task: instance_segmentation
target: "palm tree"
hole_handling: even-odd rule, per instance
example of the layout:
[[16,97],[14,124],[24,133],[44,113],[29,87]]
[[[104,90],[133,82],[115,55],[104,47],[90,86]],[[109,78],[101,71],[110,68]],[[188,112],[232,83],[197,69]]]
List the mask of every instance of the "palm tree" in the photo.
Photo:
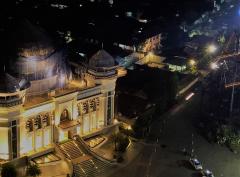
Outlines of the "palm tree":
[[10,164],[7,164],[3,165],[1,172],[1,176],[4,177],[17,177],[17,173],[16,168],[14,165]]
[[41,173],[41,171],[38,165],[36,164],[30,164],[27,169],[27,172],[26,172],[28,176],[35,177],[39,176]]

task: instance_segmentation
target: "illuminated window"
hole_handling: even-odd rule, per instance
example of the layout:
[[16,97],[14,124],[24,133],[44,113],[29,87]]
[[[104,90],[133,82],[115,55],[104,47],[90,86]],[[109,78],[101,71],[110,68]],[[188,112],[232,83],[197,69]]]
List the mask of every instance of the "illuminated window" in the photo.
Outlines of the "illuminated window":
[[42,117],[43,116],[39,115],[34,119],[34,128],[37,129],[41,129],[42,128],[41,121]]
[[69,113],[67,109],[64,109],[60,117],[60,122],[62,122],[70,120],[70,118]]
[[27,131],[28,132],[32,132],[33,130],[33,123],[31,119],[29,119],[28,121],[27,119],[26,126],[27,127],[25,127]]
[[111,92],[108,92],[108,96],[107,111],[107,125],[110,125],[111,123],[111,116],[112,118],[111,114],[111,110],[112,106],[111,107],[112,103]]
[[43,126],[46,127],[50,125],[50,117],[48,113],[46,113],[43,118],[42,121]]

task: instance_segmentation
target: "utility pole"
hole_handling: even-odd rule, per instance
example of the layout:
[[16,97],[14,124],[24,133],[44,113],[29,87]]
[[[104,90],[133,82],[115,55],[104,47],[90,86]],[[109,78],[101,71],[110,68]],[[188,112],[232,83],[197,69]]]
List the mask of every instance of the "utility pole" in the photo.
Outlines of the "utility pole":
[[194,134],[192,132],[191,141],[192,146],[191,151],[191,157],[193,157],[194,150],[193,145],[194,147],[194,140],[193,142]]
[[234,101],[235,87],[234,83],[236,82],[236,78],[237,70],[238,69],[236,64],[236,67],[234,75],[233,85],[231,97],[230,108],[230,119],[232,117],[233,105]]

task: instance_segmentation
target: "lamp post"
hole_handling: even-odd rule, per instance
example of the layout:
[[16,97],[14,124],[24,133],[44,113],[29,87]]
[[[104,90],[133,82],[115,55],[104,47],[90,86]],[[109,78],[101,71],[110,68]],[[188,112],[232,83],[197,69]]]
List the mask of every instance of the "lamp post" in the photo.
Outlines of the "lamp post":
[[219,68],[220,67],[216,64],[218,63],[213,62],[211,63],[210,64],[210,68],[213,70],[215,70]]
[[194,134],[192,132],[191,141],[192,146],[191,151],[191,157],[193,157],[194,150],[193,146],[194,144],[193,137],[194,139]]
[[193,66],[197,63],[196,62],[194,59],[190,59],[189,62],[190,65]]
[[207,46],[206,51],[208,54],[214,54],[217,50],[217,46],[213,44],[211,44]]

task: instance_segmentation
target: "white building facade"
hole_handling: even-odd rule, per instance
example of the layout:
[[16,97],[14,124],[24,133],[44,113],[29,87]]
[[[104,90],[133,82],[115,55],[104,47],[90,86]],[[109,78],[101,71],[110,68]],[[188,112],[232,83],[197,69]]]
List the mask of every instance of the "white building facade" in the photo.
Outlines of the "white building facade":
[[[8,74],[6,70],[1,76],[3,81],[0,82],[0,159],[10,160],[26,156],[33,156],[40,153],[43,154],[54,148],[55,144],[71,138],[75,135],[84,136],[93,134],[112,125],[114,116],[114,98],[116,81],[118,77],[125,75],[125,71],[116,66],[114,59],[106,51],[101,50],[91,57],[85,66],[85,71],[78,74],[74,73],[67,68],[63,60],[59,65],[60,54],[55,55],[56,51],[53,47],[49,52],[49,45],[47,49],[41,48],[30,50],[24,50],[15,61],[10,63],[14,66],[13,73],[10,67]],[[81,63],[72,63],[73,67],[78,70],[82,68]]]

